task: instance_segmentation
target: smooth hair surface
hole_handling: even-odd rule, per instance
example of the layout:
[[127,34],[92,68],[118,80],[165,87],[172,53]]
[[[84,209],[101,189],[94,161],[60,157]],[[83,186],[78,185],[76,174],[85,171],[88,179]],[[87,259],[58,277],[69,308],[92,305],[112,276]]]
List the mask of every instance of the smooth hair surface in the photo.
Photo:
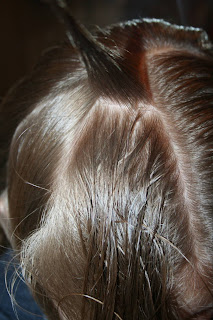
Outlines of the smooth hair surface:
[[151,19],[135,20],[106,28],[91,35],[60,7],[59,14],[65,21],[73,41],[51,50],[44,55],[30,77],[14,88],[2,103],[0,124],[1,148],[1,164],[5,163],[9,153],[7,182],[0,185],[7,188],[9,212],[13,247],[17,250],[25,279],[49,319],[90,320],[206,319],[211,319],[213,294],[213,238],[213,153],[213,47],[204,31],[193,28],[184,28],[159,20]]

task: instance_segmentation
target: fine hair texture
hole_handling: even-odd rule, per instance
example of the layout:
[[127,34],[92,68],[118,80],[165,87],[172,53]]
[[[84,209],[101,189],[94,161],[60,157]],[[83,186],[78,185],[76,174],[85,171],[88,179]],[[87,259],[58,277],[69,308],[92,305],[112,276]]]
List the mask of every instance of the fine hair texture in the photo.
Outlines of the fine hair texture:
[[[162,21],[145,19],[120,24],[97,31],[94,36],[88,34],[69,17],[77,39],[47,52],[35,68],[32,75],[12,90],[1,106],[1,163],[9,155],[7,183],[9,211],[13,245],[18,252],[24,278],[49,319],[89,320],[210,319],[213,299],[213,242],[212,238],[213,198],[213,49],[205,32],[199,29],[178,27]],[[7,141],[12,138],[10,149]]]

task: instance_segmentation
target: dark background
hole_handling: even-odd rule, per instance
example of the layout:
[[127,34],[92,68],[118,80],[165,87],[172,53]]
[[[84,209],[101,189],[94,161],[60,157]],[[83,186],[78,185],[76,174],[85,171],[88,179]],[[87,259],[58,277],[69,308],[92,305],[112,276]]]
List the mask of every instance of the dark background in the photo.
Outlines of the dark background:
[[[43,50],[61,41],[65,38],[63,30],[50,10],[45,0],[0,0],[0,97],[3,97],[11,85],[30,71]],[[211,39],[213,39],[213,0],[74,0],[70,0],[70,5],[74,16],[89,28],[92,29],[94,25],[104,26],[116,22],[134,18],[147,17],[163,18],[173,23],[189,25],[204,28],[209,34]]]

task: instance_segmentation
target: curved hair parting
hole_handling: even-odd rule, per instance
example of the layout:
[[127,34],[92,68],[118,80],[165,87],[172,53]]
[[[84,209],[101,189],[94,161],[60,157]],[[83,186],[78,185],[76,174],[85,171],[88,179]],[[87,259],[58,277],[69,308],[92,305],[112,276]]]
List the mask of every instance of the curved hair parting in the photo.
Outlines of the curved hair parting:
[[[67,1],[59,0],[50,1],[50,5],[58,18],[65,26],[68,38],[73,47],[77,49],[80,54],[87,71],[89,80],[97,94],[101,93],[101,95],[113,95],[115,99],[132,100],[136,95],[144,99],[146,98],[146,92],[140,79],[136,79],[135,74],[131,68],[127,68],[126,58],[120,55],[119,48],[114,47],[110,49],[103,44],[94,36],[81,24],[76,21],[72,15],[69,7]],[[127,94],[126,87],[129,88]]]

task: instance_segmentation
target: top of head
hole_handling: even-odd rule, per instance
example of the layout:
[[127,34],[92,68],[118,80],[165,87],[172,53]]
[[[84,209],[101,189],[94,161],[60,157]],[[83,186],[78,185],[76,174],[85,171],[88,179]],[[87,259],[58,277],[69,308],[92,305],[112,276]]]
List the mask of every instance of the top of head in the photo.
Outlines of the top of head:
[[[14,244],[19,250],[24,274],[36,297],[43,306],[50,319],[62,318],[73,319],[189,319],[200,314],[205,320],[201,308],[208,308],[212,298],[212,252],[211,228],[212,224],[212,188],[213,166],[211,155],[213,136],[213,87],[212,70],[213,66],[212,45],[208,40],[206,33],[199,29],[178,27],[162,21],[145,19],[120,24],[98,31],[93,37],[69,16],[65,15],[65,21],[73,43],[47,52],[29,79],[17,87],[5,100],[2,106],[2,130],[10,137],[17,126],[10,148],[8,183],[9,210],[14,232]],[[9,109],[11,125],[4,126]],[[2,140],[3,151],[7,142]]]

